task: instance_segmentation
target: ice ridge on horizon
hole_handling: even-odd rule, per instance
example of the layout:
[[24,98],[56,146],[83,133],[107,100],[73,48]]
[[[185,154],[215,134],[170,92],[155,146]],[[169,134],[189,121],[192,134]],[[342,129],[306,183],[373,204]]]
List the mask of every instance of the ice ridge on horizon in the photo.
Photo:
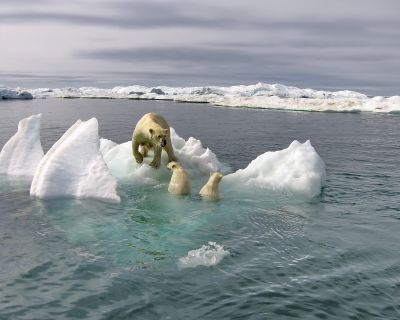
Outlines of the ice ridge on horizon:
[[345,90],[335,92],[300,88],[278,84],[258,83],[254,85],[239,85],[227,87],[210,86],[196,87],[175,87],[161,86],[149,87],[137,85],[127,86],[119,86],[108,89],[92,87],[83,87],[77,88],[69,87],[65,88],[11,89],[0,88],[0,97],[9,97],[25,99],[30,98],[46,98],[50,97],[63,98],[84,98],[117,99],[166,100],[197,103],[209,103],[217,106],[288,110],[293,111],[346,112],[367,112],[396,113],[400,112],[400,95],[388,97],[380,96],[371,97],[355,91]]

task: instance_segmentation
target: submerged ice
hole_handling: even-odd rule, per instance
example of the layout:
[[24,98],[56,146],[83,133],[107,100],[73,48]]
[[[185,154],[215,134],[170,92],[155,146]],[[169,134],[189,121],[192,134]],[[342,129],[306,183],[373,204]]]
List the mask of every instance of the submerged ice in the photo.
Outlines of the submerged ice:
[[[274,109],[308,111],[361,112],[400,112],[400,96],[385,97],[381,96],[371,97],[364,94],[348,90],[334,92],[310,89],[305,89],[277,84],[258,83],[254,85],[240,85],[228,87],[207,86],[203,87],[169,87],[165,86],[149,87],[136,85],[124,87],[120,86],[109,89],[102,89],[94,87],[68,88],[61,88],[51,89],[47,88],[31,89],[27,92],[37,98],[53,97],[66,98],[101,98],[124,99],[144,99],[171,100],[184,102],[208,103],[219,106]],[[20,89],[6,89],[10,91],[20,92]]]
[[18,125],[18,130],[16,134],[10,138],[3,148],[0,154],[0,173],[15,176],[20,176],[33,177],[36,169],[44,154],[41,143],[40,138],[41,114],[37,114],[21,120]]

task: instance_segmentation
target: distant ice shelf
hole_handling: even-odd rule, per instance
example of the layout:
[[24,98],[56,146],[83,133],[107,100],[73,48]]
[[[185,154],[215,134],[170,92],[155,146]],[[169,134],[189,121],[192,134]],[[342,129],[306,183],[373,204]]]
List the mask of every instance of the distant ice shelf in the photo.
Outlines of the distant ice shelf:
[[226,87],[211,86],[197,87],[172,87],[164,86],[148,87],[136,85],[128,86],[119,86],[109,89],[104,89],[93,87],[69,88],[58,88],[52,89],[48,88],[28,89],[0,89],[0,97],[27,98],[31,95],[35,98],[46,98],[50,97],[63,98],[133,99],[148,100],[170,100],[179,102],[208,103],[218,106],[227,107],[273,109],[297,111],[330,112],[367,112],[396,113],[400,112],[400,96],[385,97],[381,96],[370,97],[364,94],[353,91],[346,90],[333,92],[310,89],[305,89],[277,84],[258,83],[254,85],[241,85]]
[[5,88],[0,86],[0,100],[9,100],[13,99],[16,100],[16,99],[21,100],[26,100],[33,99],[33,95],[29,92],[25,90],[19,89],[21,88],[13,89]]

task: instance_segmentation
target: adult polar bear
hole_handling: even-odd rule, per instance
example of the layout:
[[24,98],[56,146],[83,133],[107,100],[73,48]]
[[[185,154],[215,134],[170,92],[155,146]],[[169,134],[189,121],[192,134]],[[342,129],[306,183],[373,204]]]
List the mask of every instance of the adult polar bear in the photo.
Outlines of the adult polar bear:
[[[169,126],[165,119],[161,115],[154,113],[147,113],[137,123],[132,136],[132,147],[133,155],[137,163],[143,163],[143,157],[147,157],[147,152],[151,147],[154,151],[154,158],[149,165],[157,169],[160,165],[162,148],[168,153],[168,162],[175,161],[177,160],[174,153],[170,137],[170,131]],[[141,153],[139,150],[139,146],[141,146]]]

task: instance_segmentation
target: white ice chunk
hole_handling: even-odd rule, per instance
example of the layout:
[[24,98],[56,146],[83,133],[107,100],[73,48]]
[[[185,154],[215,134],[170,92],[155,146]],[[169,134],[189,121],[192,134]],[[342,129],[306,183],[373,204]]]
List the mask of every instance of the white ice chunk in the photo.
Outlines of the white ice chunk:
[[21,120],[18,125],[18,131],[4,146],[0,154],[0,173],[16,176],[20,176],[33,177],[33,176],[38,165],[44,154],[41,144],[40,137],[41,114],[37,114]]
[[116,146],[118,145],[118,144],[110,140],[103,138],[101,138],[100,141],[100,152],[101,152],[103,156],[110,150]]
[[6,100],[11,99],[26,100],[33,99],[33,95],[29,92],[24,90],[18,89],[20,88],[14,89],[10,89],[2,87],[0,87],[0,101],[1,99]]
[[170,132],[171,140],[174,150],[176,156],[184,168],[190,172],[196,173],[208,174],[213,171],[227,172],[228,168],[218,160],[217,155],[208,148],[204,148],[200,140],[190,137],[187,141],[180,137],[173,128],[170,128]]
[[106,200],[119,203],[120,199],[116,191],[117,184],[115,178],[110,174],[101,154],[99,148],[98,124],[97,119],[93,118],[85,122],[79,120],[70,128],[63,135],[44,156],[39,165],[34,176],[30,191],[31,195],[42,199],[57,198],[94,198]]
[[187,268],[191,268],[196,267],[200,265],[207,266],[212,266],[216,265],[226,256],[230,254],[229,251],[224,250],[223,246],[218,244],[215,242],[208,242],[208,244],[203,246],[198,249],[189,251],[186,257],[180,258],[177,264],[180,269]]
[[132,153],[132,144],[130,141],[118,145],[111,149],[104,155],[104,159],[112,175],[119,180],[127,180],[140,185],[148,185],[157,184],[162,177],[168,175],[167,170],[163,164],[158,170],[156,170],[149,166],[152,156],[145,158],[143,164],[138,164],[135,160]]
[[[148,157],[145,158],[143,164],[137,164],[132,153],[132,146],[131,141],[118,145],[103,153],[106,162],[113,176],[120,180],[128,180],[140,184],[148,185],[155,184],[169,179],[171,174],[166,166],[168,160],[165,151],[162,152],[162,164],[158,170],[154,170],[149,164],[154,154],[150,151]],[[191,137],[187,141],[178,135],[173,128],[170,128],[171,136],[171,140],[175,154],[181,164],[191,176],[205,175],[212,171],[218,171],[227,172],[227,167],[222,164],[211,150],[202,146],[201,141]]]
[[242,188],[256,188],[267,189],[280,192],[308,197],[313,197],[320,194],[326,176],[325,165],[323,161],[317,153],[309,141],[302,144],[297,141],[293,141],[287,149],[273,152],[267,152],[259,156],[246,167],[224,177],[222,183],[234,184],[238,185]]

